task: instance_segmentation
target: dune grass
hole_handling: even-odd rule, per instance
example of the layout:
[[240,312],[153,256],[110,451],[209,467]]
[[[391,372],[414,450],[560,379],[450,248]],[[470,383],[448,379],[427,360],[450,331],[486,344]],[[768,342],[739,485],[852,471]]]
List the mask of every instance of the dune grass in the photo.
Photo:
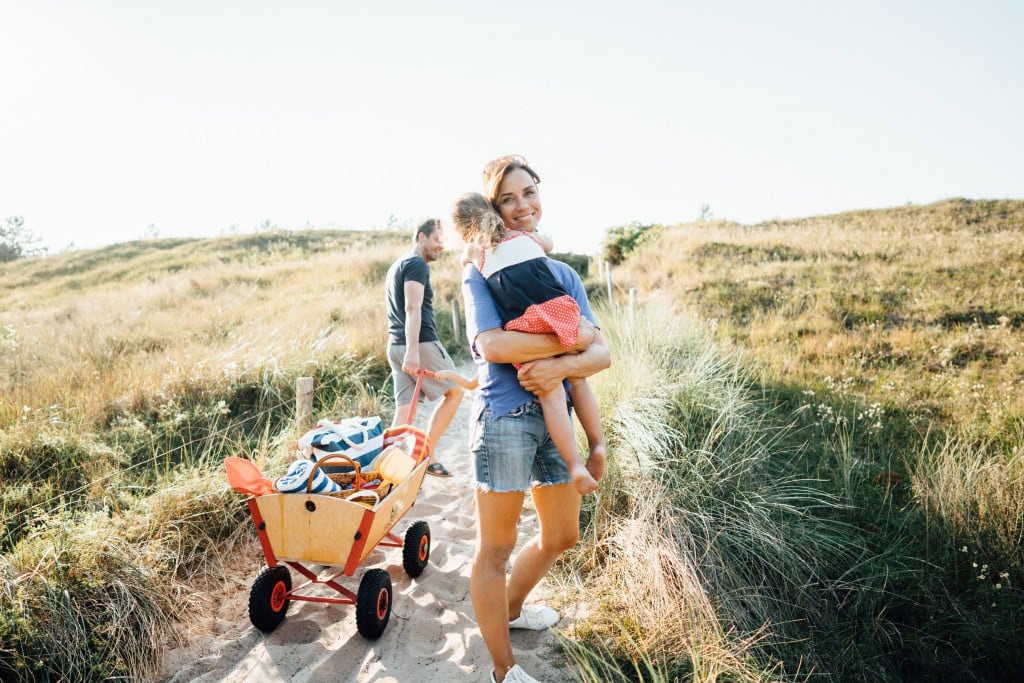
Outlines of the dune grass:
[[[296,377],[313,376],[317,415],[384,414],[393,409],[384,359],[383,278],[388,264],[409,246],[404,233],[267,233],[215,240],[159,240],[4,264],[0,276],[0,477],[4,483],[0,506],[0,678],[5,681],[137,679],[157,676],[160,655],[198,604],[193,582],[215,579],[238,542],[252,542],[248,512],[225,486],[221,462],[228,455],[246,455],[271,468],[289,458],[297,437],[293,423]],[[435,269],[435,289],[449,298],[458,290],[455,263],[440,262]],[[450,308],[438,306],[441,332],[451,338]]]
[[[558,565],[557,581],[575,598],[585,596],[588,617],[561,636],[579,681],[1017,680],[1024,671],[1022,510],[1024,258],[1021,202],[951,202],[749,226],[707,222],[664,229],[614,271],[619,287],[637,286],[641,304],[632,314],[607,301],[599,311],[615,364],[592,379],[613,456],[598,494],[585,499],[582,543]],[[387,264],[407,247],[407,235],[308,232],[263,234],[213,240],[159,240],[4,264],[0,278],[0,679],[13,681],[147,678],[196,605],[193,582],[218,577],[225,557],[249,535],[247,512],[224,486],[220,462],[241,453],[272,467],[290,456],[295,378],[314,376],[318,414],[384,414],[392,409],[384,360],[383,277]],[[458,268],[450,259],[431,268],[441,334],[454,349],[449,301],[458,296]]]
[[[620,287],[637,286],[640,302],[703,318],[718,347],[740,356],[762,435],[774,434],[767,458],[781,475],[799,478],[819,502],[802,508],[816,524],[799,526],[834,535],[843,552],[826,549],[815,564],[811,588],[820,608],[803,614],[792,587],[764,572],[775,585],[764,638],[751,647],[764,673],[781,661],[788,676],[802,654],[801,670],[831,680],[1016,680],[1024,671],[1024,618],[1018,608],[1024,574],[1021,570],[1024,404],[1021,399],[1024,304],[1024,203],[953,200],[930,205],[746,226],[705,222],[665,229],[652,244],[638,248],[614,274]],[[692,415],[683,421],[714,433],[722,422]],[[744,635],[743,622],[723,611],[718,618]],[[692,502],[695,509],[722,506],[719,498]],[[725,563],[747,566],[746,560],[723,554]],[[760,569],[743,580],[755,586]],[[792,530],[776,535],[786,545]],[[779,629],[787,614],[797,619]]]

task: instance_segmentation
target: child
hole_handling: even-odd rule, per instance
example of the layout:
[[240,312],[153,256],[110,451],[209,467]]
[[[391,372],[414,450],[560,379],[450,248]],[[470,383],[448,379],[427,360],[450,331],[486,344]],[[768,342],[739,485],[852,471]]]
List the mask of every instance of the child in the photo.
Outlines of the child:
[[[562,347],[570,348],[576,345],[581,312],[574,299],[557,283],[546,262],[546,252],[553,248],[550,240],[537,234],[508,229],[486,199],[478,193],[468,193],[458,199],[453,209],[453,222],[456,230],[467,244],[463,252],[463,263],[473,263],[488,282],[506,330],[556,334]],[[605,449],[596,397],[584,378],[569,378],[569,393],[590,444],[590,456],[585,466],[577,453],[571,417],[566,408],[565,392],[561,384],[553,391],[538,397],[551,438],[566,464],[575,486],[582,495],[598,488],[594,473],[600,478],[604,467]]]

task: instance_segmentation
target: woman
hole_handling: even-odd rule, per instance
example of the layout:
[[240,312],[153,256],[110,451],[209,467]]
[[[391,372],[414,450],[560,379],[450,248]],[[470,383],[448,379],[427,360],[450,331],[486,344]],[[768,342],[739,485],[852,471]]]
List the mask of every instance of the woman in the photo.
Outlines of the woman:
[[[610,353],[595,324],[580,277],[562,262],[550,261],[552,273],[578,304],[582,315],[577,346],[568,355],[556,336],[503,330],[501,317],[485,280],[476,268],[468,264],[463,271],[463,294],[466,302],[467,330],[478,364],[479,389],[471,417],[470,446],[475,459],[478,544],[471,575],[471,595],[478,624],[493,661],[492,682],[519,683],[535,681],[516,664],[509,636],[509,628],[543,630],[556,624],[560,615],[549,607],[525,605],[526,598],[563,551],[575,546],[579,535],[580,498],[561,456],[549,437],[536,395],[548,393],[567,377],[586,377],[610,366]],[[510,230],[534,231],[542,215],[537,175],[521,156],[503,156],[489,163],[484,172],[484,192]],[[507,585],[505,569],[516,543],[520,515],[527,490],[532,496],[541,529],[516,556]],[[596,480],[603,474],[603,452],[590,467]],[[518,373],[512,363],[522,364]]]

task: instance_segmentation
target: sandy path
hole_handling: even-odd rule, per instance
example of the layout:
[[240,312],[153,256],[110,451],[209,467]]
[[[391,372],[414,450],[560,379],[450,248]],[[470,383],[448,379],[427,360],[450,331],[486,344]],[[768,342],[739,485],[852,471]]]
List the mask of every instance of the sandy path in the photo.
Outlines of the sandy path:
[[[427,477],[409,514],[394,529],[401,536],[412,522],[425,519],[431,526],[432,550],[428,566],[420,577],[412,580],[403,569],[400,548],[377,549],[360,566],[353,577],[340,577],[339,582],[354,592],[365,569],[381,567],[387,570],[393,583],[393,610],[385,633],[375,641],[366,640],[356,630],[354,606],[291,602],[285,621],[271,634],[263,634],[251,626],[247,610],[249,590],[264,560],[256,540],[239,554],[238,567],[230,573],[228,584],[202,596],[210,604],[205,616],[191,628],[192,642],[165,655],[163,681],[170,683],[189,681],[294,681],[298,682],[357,681],[446,683],[452,681],[489,681],[490,660],[475,622],[469,592],[469,574],[475,542],[473,507],[472,465],[468,453],[468,418],[473,396],[467,393],[451,426],[437,446],[438,457],[454,475],[450,478]],[[550,632],[513,631],[512,642],[519,662],[527,672],[545,682],[568,680],[552,647],[554,639]],[[521,521],[520,544],[536,531],[536,517],[528,502]],[[422,427],[433,405],[421,406],[415,424]],[[543,581],[530,600],[543,599],[547,586]],[[570,622],[564,615],[559,628]]]

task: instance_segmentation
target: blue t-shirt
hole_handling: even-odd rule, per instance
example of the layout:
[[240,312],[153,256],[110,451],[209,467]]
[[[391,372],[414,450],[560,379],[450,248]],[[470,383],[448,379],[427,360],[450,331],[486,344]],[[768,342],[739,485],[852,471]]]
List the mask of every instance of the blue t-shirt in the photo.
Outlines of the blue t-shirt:
[[[480,357],[475,346],[475,339],[481,333],[489,330],[502,328],[503,324],[488,284],[476,267],[470,264],[465,267],[463,273],[462,290],[466,311],[466,330],[474,358],[478,365],[479,395],[485,405],[489,406],[494,417],[500,417],[520,406],[535,400],[536,396],[522,388],[518,381],[516,368],[511,364],[488,363]],[[577,303],[583,316],[596,325],[581,279],[571,267],[557,260],[546,259],[555,278]]]
[[404,286],[406,281],[414,281],[423,285],[424,289],[421,311],[421,322],[418,341],[422,343],[440,340],[436,331],[435,315],[432,306],[433,291],[430,282],[429,267],[426,261],[416,253],[412,252],[395,261],[386,273],[386,298],[388,310],[389,334],[389,344],[406,345],[405,325],[406,319]]

